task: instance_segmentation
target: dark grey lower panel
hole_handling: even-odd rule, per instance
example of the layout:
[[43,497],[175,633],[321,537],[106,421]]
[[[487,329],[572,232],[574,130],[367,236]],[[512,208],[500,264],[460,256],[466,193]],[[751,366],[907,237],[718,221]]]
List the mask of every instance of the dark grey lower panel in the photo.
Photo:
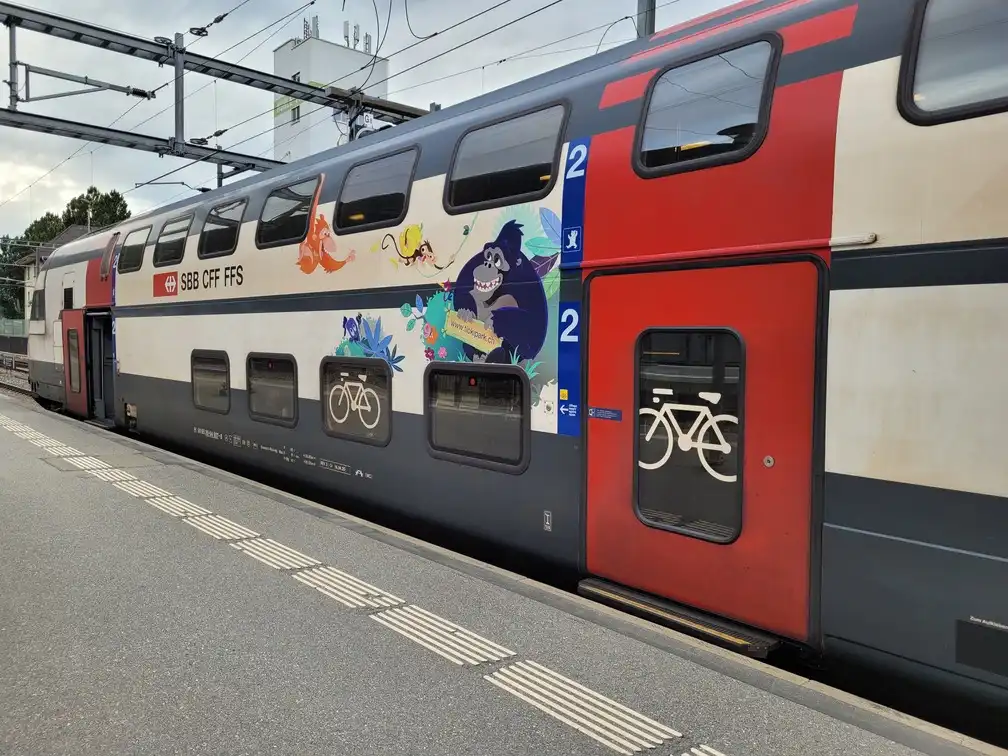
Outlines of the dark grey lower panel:
[[1008,692],[1008,499],[830,474],[826,478],[826,521],[823,534],[822,590],[822,624],[824,635],[831,636],[834,644],[842,640],[975,681]]
[[0,352],[4,352],[14,354],[27,355],[28,351],[28,341],[27,337],[21,336],[14,336],[0,335]]
[[515,475],[434,459],[428,453],[425,418],[404,413],[394,413],[390,445],[379,447],[330,437],[323,432],[321,409],[318,401],[299,400],[297,427],[289,428],[253,421],[247,413],[247,392],[232,390],[230,413],[223,415],[194,408],[190,384],[123,374],[117,377],[117,414],[126,402],[137,407],[137,431],[297,479],[344,497],[349,497],[459,531],[574,570],[582,561],[581,475],[580,442],[569,437],[532,433],[530,464],[523,474]]
[[36,360],[29,360],[29,381],[35,387],[38,394],[41,398],[62,403],[65,397],[64,378],[63,366],[55,363]]

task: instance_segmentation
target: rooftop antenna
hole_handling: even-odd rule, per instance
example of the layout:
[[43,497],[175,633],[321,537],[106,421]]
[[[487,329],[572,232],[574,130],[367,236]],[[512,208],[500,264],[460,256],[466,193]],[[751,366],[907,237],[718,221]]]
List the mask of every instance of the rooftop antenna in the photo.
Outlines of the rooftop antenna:
[[345,19],[343,27],[343,34],[347,48],[350,46],[350,28],[349,21]]
[[306,40],[311,36],[309,22],[306,17],[303,21],[303,39]]
[[364,38],[364,51],[367,55],[371,53],[371,36],[369,33],[365,33]]
[[358,45],[360,41],[360,25],[355,23],[353,30],[353,49],[356,50]]
[[312,28],[311,33],[314,38],[319,39],[319,22],[318,15],[313,15],[311,20]]

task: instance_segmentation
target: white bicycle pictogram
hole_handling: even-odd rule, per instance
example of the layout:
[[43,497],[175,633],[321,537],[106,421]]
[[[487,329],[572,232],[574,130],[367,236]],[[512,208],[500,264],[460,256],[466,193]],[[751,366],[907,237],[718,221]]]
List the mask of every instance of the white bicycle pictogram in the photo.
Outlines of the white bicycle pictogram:
[[[343,424],[347,419],[351,411],[356,411],[363,425],[368,429],[372,429],[378,424],[381,414],[381,408],[377,394],[374,389],[365,386],[366,374],[358,374],[359,381],[353,381],[347,380],[350,374],[345,372],[341,372],[341,382],[333,387],[329,394],[328,400],[330,416],[338,424]],[[334,408],[333,399],[338,392],[338,398]],[[373,412],[373,420],[369,422],[367,418]],[[338,413],[337,409],[342,409],[342,414]]]
[[[711,476],[722,482],[735,482],[738,475],[724,475],[714,470],[706,458],[704,451],[715,451],[727,455],[733,450],[722,433],[719,424],[723,422],[738,424],[737,417],[726,414],[714,415],[709,406],[681,404],[666,400],[659,411],[646,406],[639,409],[639,416],[653,416],[654,420],[647,431],[644,441],[649,443],[659,426],[663,426],[668,443],[663,456],[656,463],[646,463],[642,460],[637,461],[640,467],[649,470],[655,470],[666,464],[676,444],[684,452],[696,448],[701,464]],[[687,433],[681,429],[674,415],[674,411],[698,413]],[[717,392],[698,392],[700,399],[715,407],[720,402],[722,395]],[[652,390],[654,404],[661,402],[660,396],[672,397],[673,389],[656,388]],[[707,444],[703,439],[709,430],[713,430],[716,442]]]

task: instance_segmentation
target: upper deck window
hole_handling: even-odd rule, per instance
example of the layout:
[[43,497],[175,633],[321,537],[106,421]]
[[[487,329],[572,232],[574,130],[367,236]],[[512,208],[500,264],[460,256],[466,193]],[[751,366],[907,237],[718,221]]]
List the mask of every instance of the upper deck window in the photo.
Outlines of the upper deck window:
[[120,251],[117,266],[119,274],[137,271],[142,267],[144,254],[151,228],[151,226],[133,231],[127,235]]
[[208,214],[201,234],[197,254],[200,259],[231,254],[237,246],[242,219],[247,203],[247,199],[237,199],[214,207]]
[[193,214],[187,215],[167,222],[161,232],[156,243],[153,256],[153,266],[158,267],[176,264],[182,261],[189,230],[193,220]]
[[644,173],[666,174],[673,171],[694,169],[744,159],[758,147],[766,131],[770,97],[767,85],[775,50],[769,42],[761,41],[665,71],[653,85],[640,139],[639,166]]
[[1008,107],[1008,3],[1003,0],[930,0],[926,5],[921,23],[910,88],[913,108],[926,120],[949,120],[977,115]]
[[470,131],[463,136],[458,146],[446,189],[446,208],[456,211],[489,203],[502,204],[533,200],[545,195],[551,185],[559,152],[561,130],[565,113],[564,106],[556,105]]
[[371,228],[398,223],[405,215],[410,186],[418,154],[416,148],[360,164],[350,170],[341,191],[336,212],[336,227],[340,230],[356,230],[362,228]]
[[274,190],[267,198],[260,216],[256,234],[256,244],[259,249],[299,243],[307,237],[312,204],[319,181],[317,176],[310,179]]

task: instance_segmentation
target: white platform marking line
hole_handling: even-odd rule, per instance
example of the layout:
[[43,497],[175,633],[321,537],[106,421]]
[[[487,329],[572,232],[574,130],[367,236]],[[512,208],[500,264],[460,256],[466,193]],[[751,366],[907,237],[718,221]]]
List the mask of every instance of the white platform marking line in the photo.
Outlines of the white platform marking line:
[[302,571],[292,575],[296,580],[351,608],[363,608],[368,607],[377,608],[390,607],[405,603],[404,600],[390,594],[353,576],[327,565],[323,565]]
[[111,469],[111,466],[101,460],[91,456],[74,456],[65,458],[67,461],[82,470],[88,471],[97,470],[104,470]]
[[72,447],[61,445],[46,447],[46,451],[52,455],[62,457],[83,456],[83,453]]
[[691,748],[689,752],[683,754],[682,756],[726,756],[725,754],[709,746],[701,744],[700,746]]
[[165,497],[147,498],[147,503],[174,517],[191,517],[211,514],[210,510],[205,509],[174,495],[170,495]]
[[166,497],[172,494],[147,482],[139,479],[135,479],[130,481],[123,481],[115,482],[113,485],[123,491],[137,498],[147,498]]
[[185,518],[183,522],[196,528],[218,540],[235,540],[247,538],[258,538],[260,534],[219,515],[213,514],[209,514]]
[[484,662],[497,661],[514,656],[514,652],[415,605],[386,610],[369,616],[376,621],[460,666],[466,664],[477,665]]
[[666,740],[682,737],[681,733],[655,721],[533,661],[525,661],[510,665],[483,677],[493,684],[620,753],[631,754],[661,746]]
[[127,471],[120,469],[95,469],[86,471],[91,475],[105,482],[113,483],[136,480],[136,477]]
[[248,555],[267,565],[279,570],[303,567],[320,566],[321,562],[268,538],[256,538],[256,539],[229,544],[234,548],[244,552]]

